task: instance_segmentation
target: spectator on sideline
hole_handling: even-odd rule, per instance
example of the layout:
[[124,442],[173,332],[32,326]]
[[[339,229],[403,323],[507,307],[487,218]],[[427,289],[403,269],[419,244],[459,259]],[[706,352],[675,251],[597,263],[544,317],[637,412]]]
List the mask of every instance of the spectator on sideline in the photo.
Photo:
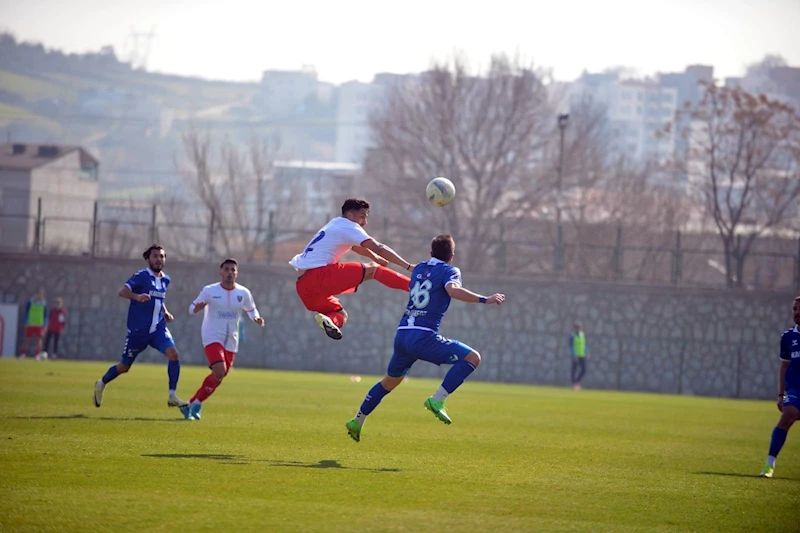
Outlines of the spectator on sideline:
[[50,346],[50,340],[53,339],[53,352],[49,354],[51,359],[56,359],[59,353],[59,340],[65,329],[67,311],[64,307],[62,297],[56,298],[54,307],[49,311],[47,323],[47,328],[44,341],[44,351],[47,352]]
[[42,340],[47,322],[48,314],[44,288],[40,288],[37,292],[35,296],[28,301],[26,306],[23,320],[24,326],[24,339],[22,348],[18,358],[26,358],[31,339],[35,339],[35,354],[38,358],[42,351]]
[[572,357],[572,366],[571,375],[574,390],[582,390],[581,381],[586,371],[586,361],[590,356],[589,352],[587,348],[585,335],[580,322],[576,321],[573,326],[575,331],[569,337],[570,352]]

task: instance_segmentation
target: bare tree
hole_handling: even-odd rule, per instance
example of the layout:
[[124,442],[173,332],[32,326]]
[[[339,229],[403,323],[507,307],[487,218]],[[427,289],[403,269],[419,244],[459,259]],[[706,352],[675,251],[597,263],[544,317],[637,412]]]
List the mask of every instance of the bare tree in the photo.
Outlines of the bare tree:
[[692,125],[689,131],[689,152],[685,172],[714,223],[724,248],[726,281],[729,287],[743,286],[744,265],[755,239],[763,234],[781,229],[792,217],[797,217],[797,204],[800,197],[800,117],[791,107],[762,95],[755,95],[738,88],[724,88],[709,84],[705,86],[704,96],[696,108],[690,110]]
[[[473,72],[463,57],[433,64],[431,69],[414,79],[399,82],[387,88],[383,104],[370,118],[375,147],[366,161],[366,172],[391,219],[393,228],[415,238],[449,230],[462,244],[460,256],[466,269],[477,269],[486,258],[486,251],[496,232],[499,221],[509,223],[527,218],[544,196],[543,183],[535,179],[534,168],[555,125],[543,82],[545,74],[520,59],[499,55],[492,58],[485,72]],[[431,208],[424,199],[425,184],[436,176],[446,176],[456,184],[459,200],[443,208]]]
[[[566,130],[563,169],[563,216],[568,251],[565,268],[570,276],[606,278],[616,276],[632,277],[636,279],[659,278],[657,270],[661,263],[669,265],[670,248],[674,241],[674,233],[687,219],[687,209],[681,197],[670,190],[669,181],[673,178],[668,170],[652,160],[634,161],[616,146],[615,132],[604,107],[589,100],[571,105],[569,123]],[[623,262],[622,250],[617,246],[618,231],[624,240],[621,244],[635,246],[636,250],[626,254]],[[662,278],[669,275],[669,268]]]
[[220,243],[226,255],[240,254],[247,260],[269,255],[271,239],[271,214],[280,205],[270,201],[270,185],[274,165],[280,146],[278,139],[263,140],[253,137],[248,146],[240,147],[224,139],[219,145],[218,164],[214,160],[214,143],[210,136],[192,127],[182,135],[186,164],[179,167],[186,182],[210,214],[211,249]]

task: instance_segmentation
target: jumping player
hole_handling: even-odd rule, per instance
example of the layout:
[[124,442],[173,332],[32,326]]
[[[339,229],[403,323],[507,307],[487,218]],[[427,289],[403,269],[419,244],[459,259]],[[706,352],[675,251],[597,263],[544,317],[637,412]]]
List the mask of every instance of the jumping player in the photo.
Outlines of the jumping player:
[[[343,204],[341,217],[336,217],[324,226],[307,245],[303,253],[296,255],[290,262],[298,274],[296,289],[301,300],[308,310],[316,312],[315,319],[320,328],[330,337],[337,340],[342,338],[341,328],[346,322],[348,316],[336,296],[355,292],[363,281],[374,279],[385,286],[409,292],[409,278],[386,267],[390,262],[410,271],[413,266],[387,246],[370,237],[363,228],[367,225],[370,205],[367,201],[359,198],[349,198]],[[339,259],[350,250],[370,259],[368,263],[351,262],[339,263]]]
[[782,415],[772,433],[766,464],[760,476],[769,478],[773,477],[776,459],[786,439],[788,431],[800,416],[800,295],[794,299],[793,308],[793,319],[795,323],[795,327],[783,333],[780,344],[780,353],[781,365],[779,373],[779,389],[777,406]]
[[455,244],[450,235],[438,235],[431,243],[431,260],[417,265],[412,272],[412,284],[409,300],[398,327],[394,342],[394,352],[387,369],[387,375],[370,389],[355,417],[346,423],[345,427],[353,440],[359,443],[362,428],[366,418],[378,405],[385,396],[401,383],[411,367],[418,359],[438,365],[452,364],[437,392],[424,402],[424,407],[446,424],[450,424],[451,420],[446,411],[445,401],[448,395],[453,393],[475,369],[481,362],[480,354],[465,344],[439,335],[440,323],[449,306],[452,299],[473,303],[503,304],[505,295],[497,293],[487,297],[477,294],[462,287],[460,270],[450,264],[454,256]]
[[149,346],[163,353],[168,359],[169,392],[167,406],[172,407],[189,405],[175,395],[180,373],[179,354],[166,323],[173,321],[173,316],[167,309],[165,302],[166,293],[171,278],[162,271],[166,260],[166,253],[161,245],[153,244],[142,254],[149,267],[135,273],[119,291],[118,296],[130,300],[127,321],[127,336],[120,363],[111,366],[104,376],[94,384],[94,405],[100,408],[105,386],[119,375],[128,372],[136,357]]
[[204,310],[201,332],[204,347],[211,371],[190,401],[189,405],[180,409],[188,420],[200,420],[202,403],[216,390],[232,367],[238,348],[240,319],[243,310],[259,326],[264,327],[264,319],[260,316],[253,300],[251,292],[245,287],[236,283],[238,276],[238,263],[234,258],[224,259],[220,266],[221,282],[205,286],[189,308],[190,315]]

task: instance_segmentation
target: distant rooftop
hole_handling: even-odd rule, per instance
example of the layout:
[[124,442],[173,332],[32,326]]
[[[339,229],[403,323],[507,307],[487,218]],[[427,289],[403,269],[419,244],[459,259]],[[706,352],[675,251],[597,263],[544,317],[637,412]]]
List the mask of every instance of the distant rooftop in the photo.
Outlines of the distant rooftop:
[[317,170],[333,170],[358,172],[362,166],[356,163],[339,162],[317,161],[291,160],[286,161],[275,161],[273,166],[284,168],[303,168]]
[[81,166],[99,165],[99,162],[80,146],[70,145],[31,144],[21,143],[5,143],[0,146],[0,169],[21,170],[30,170],[46,164],[63,157],[77,150],[80,151]]

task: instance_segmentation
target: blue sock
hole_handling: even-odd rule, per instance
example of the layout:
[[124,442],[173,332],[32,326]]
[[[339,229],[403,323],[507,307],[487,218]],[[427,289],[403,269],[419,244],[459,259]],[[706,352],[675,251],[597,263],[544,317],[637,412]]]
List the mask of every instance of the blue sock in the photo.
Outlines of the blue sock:
[[390,392],[385,389],[379,381],[370,390],[365,397],[360,409],[360,413],[364,415],[369,415],[379,404],[383,398]]
[[169,390],[172,391],[176,390],[179,378],[180,372],[180,364],[179,360],[169,360],[168,363]]
[[787,435],[787,430],[782,429],[775,427],[772,433],[769,451],[768,455],[773,457],[777,457],[781,449],[785,442]]
[[106,384],[115,379],[119,374],[117,370],[117,364],[112,365],[102,378],[102,383]]
[[470,363],[464,360],[460,360],[454,364],[450,370],[447,372],[441,386],[450,394],[454,392],[475,369],[475,367]]

